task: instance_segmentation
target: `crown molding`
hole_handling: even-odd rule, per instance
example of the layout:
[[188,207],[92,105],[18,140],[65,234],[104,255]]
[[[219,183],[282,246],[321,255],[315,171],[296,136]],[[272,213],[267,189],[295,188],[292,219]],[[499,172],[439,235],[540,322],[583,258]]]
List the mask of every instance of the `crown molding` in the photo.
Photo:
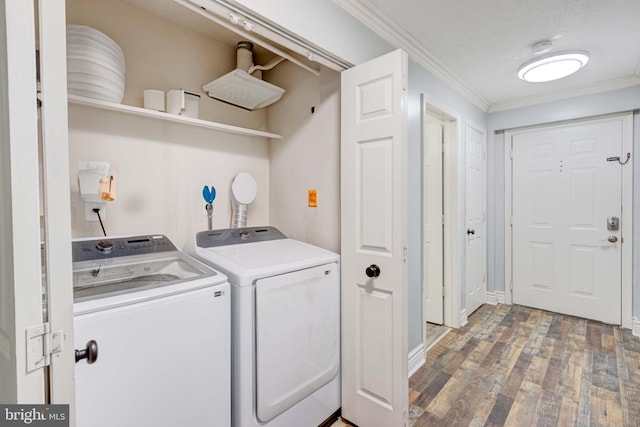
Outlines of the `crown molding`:
[[487,111],[490,106],[490,102],[480,95],[476,93],[465,84],[447,67],[443,64],[416,39],[384,14],[376,7],[366,0],[332,0],[335,4],[361,22],[393,46],[405,50],[412,59],[430,72],[483,111]]
[[544,94],[512,99],[491,104],[487,110],[487,113],[491,113],[534,105],[594,94],[606,92],[640,85],[640,77],[636,76],[629,76],[595,84],[567,90]]
[[339,7],[361,22],[393,46],[405,50],[413,60],[483,111],[490,113],[529,106],[587,95],[605,92],[640,85],[640,59],[633,76],[621,78],[586,86],[544,94],[511,99],[493,103],[477,93],[468,86],[421,44],[418,40],[389,18],[368,0],[331,0]]

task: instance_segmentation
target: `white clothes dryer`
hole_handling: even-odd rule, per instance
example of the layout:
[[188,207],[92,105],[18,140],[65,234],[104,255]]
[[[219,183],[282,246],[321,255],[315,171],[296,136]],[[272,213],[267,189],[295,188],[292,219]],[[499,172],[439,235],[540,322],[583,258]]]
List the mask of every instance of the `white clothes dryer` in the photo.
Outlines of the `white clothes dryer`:
[[232,316],[232,427],[265,427],[317,426],[333,416],[340,409],[340,286],[339,255],[315,246],[289,238],[274,227],[253,227],[205,231],[199,233],[185,246],[185,251],[227,275],[231,284]]

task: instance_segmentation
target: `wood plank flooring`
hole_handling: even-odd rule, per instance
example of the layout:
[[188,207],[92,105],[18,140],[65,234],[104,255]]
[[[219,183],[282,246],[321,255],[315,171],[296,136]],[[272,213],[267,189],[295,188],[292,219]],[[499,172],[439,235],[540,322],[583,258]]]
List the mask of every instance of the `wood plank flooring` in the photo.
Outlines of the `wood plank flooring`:
[[428,351],[426,363],[410,378],[410,426],[436,426],[640,426],[640,340],[628,330],[592,321],[519,306],[484,305],[474,313],[465,327],[451,331]]

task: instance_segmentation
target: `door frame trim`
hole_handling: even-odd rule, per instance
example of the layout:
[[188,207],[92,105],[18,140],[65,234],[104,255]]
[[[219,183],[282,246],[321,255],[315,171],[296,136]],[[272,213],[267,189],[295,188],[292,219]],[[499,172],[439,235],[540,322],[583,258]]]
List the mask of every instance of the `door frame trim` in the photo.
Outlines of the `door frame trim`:
[[[462,137],[462,118],[458,113],[443,106],[436,100],[421,93],[421,127],[426,111],[448,123],[452,123],[452,132],[445,133],[444,140],[443,165],[443,199],[444,221],[443,252],[444,264],[443,268],[444,280],[444,313],[443,317],[444,325],[454,328],[461,328],[461,273],[459,225],[461,219],[459,195],[463,193],[462,187],[461,171],[464,172],[464,164],[460,156],[464,153]],[[426,346],[426,316],[424,312],[424,293],[422,295],[422,330],[423,346]],[[424,129],[421,129],[421,177],[424,169]],[[421,289],[424,292],[425,281],[424,266],[422,266]],[[424,227],[421,227],[421,243],[424,248]],[[424,199],[424,176],[421,183],[421,194]],[[425,209],[422,203],[420,209]],[[423,211],[420,218],[424,218]]]
[[[520,131],[538,128],[549,128],[565,126],[585,122],[601,122],[615,120],[620,120],[623,128],[622,135],[623,153],[633,153],[633,114],[629,112],[593,117],[589,117],[560,122],[542,124],[534,126],[505,130],[504,135],[504,198],[505,202],[504,207],[505,262],[504,267],[505,298],[507,304],[513,304],[512,261],[513,257],[512,234],[512,161],[511,157],[512,145],[512,136]],[[632,329],[632,271],[633,221],[633,154],[629,162],[622,170],[622,218],[621,237],[627,243],[622,246],[621,256],[622,258],[621,275],[621,326],[628,329]],[[624,224],[629,224],[625,228]]]

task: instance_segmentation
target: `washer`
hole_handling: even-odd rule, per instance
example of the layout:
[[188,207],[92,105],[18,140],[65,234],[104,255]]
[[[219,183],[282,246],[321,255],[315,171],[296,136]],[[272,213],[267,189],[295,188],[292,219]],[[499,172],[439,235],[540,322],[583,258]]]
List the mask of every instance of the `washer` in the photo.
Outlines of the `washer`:
[[183,254],[163,235],[77,240],[72,242],[74,289],[74,339],[76,351],[75,376],[77,427],[120,426],[230,426],[230,288],[226,276]]
[[232,425],[236,427],[266,426],[270,427],[317,426],[332,416],[340,408],[340,288],[339,255],[287,237],[274,227],[252,227],[199,232],[184,250],[227,275],[231,284],[232,302]]

